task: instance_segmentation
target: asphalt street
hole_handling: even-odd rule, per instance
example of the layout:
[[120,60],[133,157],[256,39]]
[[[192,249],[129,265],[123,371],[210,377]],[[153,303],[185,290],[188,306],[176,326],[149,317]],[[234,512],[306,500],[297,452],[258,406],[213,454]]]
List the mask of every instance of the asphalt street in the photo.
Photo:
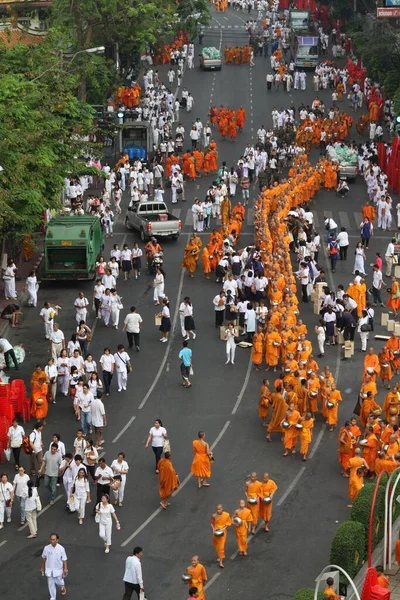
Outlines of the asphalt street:
[[[111,553],[105,556],[94,520],[88,516],[80,527],[75,515],[66,514],[62,487],[58,488],[60,498],[39,517],[39,532],[37,540],[26,540],[27,528],[20,530],[18,509],[14,508],[13,521],[0,532],[0,579],[8,597],[38,600],[47,597],[47,588],[39,572],[41,550],[51,532],[57,530],[69,556],[68,597],[82,599],[104,595],[115,599],[123,596],[124,559],[136,544],[144,547],[143,570],[147,598],[186,599],[187,590],[180,579],[193,554],[198,554],[208,573],[207,599],[239,599],[267,593],[278,600],[291,597],[298,588],[312,586],[317,575],[329,560],[330,542],[339,523],[347,518],[347,483],[341,476],[337,458],[337,432],[328,434],[321,419],[317,420],[310,460],[304,464],[298,456],[282,459],[282,445],[277,434],[269,445],[257,414],[259,391],[265,372],[257,373],[251,368],[250,351],[238,348],[235,367],[225,365],[225,348],[214,326],[212,299],[219,290],[218,284],[203,279],[200,266],[193,280],[180,270],[184,247],[191,230],[191,208],[194,197],[202,197],[212,178],[203,178],[186,186],[186,201],[170,207],[185,225],[179,241],[164,243],[164,266],[167,274],[166,288],[175,327],[168,344],[161,344],[155,325],[151,278],[143,274],[139,280],[117,283],[124,307],[120,321],[133,303],[143,318],[141,353],[130,353],[134,370],[129,377],[127,392],[117,393],[115,381],[106,402],[107,422],[104,450],[108,465],[123,450],[130,467],[123,507],[117,510],[122,530],[114,530]],[[180,119],[187,131],[198,116],[205,122],[210,103],[246,108],[247,125],[234,142],[221,140],[216,132],[220,160],[233,165],[261,124],[270,125],[272,107],[312,102],[314,94],[309,73],[306,91],[266,93],[265,77],[270,65],[269,58],[256,57],[256,67],[224,65],[221,72],[202,72],[198,67],[185,73],[183,85],[194,95],[195,104],[192,113],[181,112]],[[269,472],[278,485],[270,533],[257,532],[250,542],[248,557],[237,557],[234,531],[228,533],[226,566],[223,571],[217,568],[209,520],[217,502],[232,513],[243,494],[246,477],[252,471]],[[35,363],[45,364],[48,356],[39,311],[45,299],[63,307],[58,319],[67,339],[75,329],[73,302],[81,289],[90,298],[94,283],[42,283],[37,310],[25,307],[23,327],[13,332],[12,343],[23,343],[28,353],[21,373],[28,385]],[[151,450],[144,451],[144,442],[155,417],[161,418],[170,436],[173,462],[182,483],[167,512],[159,508],[158,483]],[[323,214],[331,214],[338,224],[348,227],[354,248],[358,239],[361,208],[366,198],[366,187],[359,177],[345,200],[339,199],[331,192],[319,191],[312,205],[317,222],[323,225]],[[340,422],[351,416],[360,382],[363,355],[358,351],[352,360],[343,362],[340,347],[328,347],[320,366],[330,365],[345,399],[340,408]],[[188,294],[192,298],[198,338],[192,342],[194,371],[193,386],[188,390],[181,387],[178,354],[182,342],[176,313],[182,298]],[[205,33],[203,45],[244,45],[247,41],[242,16],[230,10],[217,15]],[[205,430],[208,442],[216,447],[210,488],[197,489],[196,481],[189,475],[192,456],[191,443],[199,430]],[[60,432],[67,448],[71,448],[77,426],[69,399],[59,398],[55,406],[50,406],[44,439],[47,446],[53,432]],[[91,314],[95,330],[90,350],[98,362],[104,347],[127,342],[121,331],[109,330]],[[107,257],[113,243],[133,243],[139,237],[123,228],[123,217],[117,222],[113,239],[106,242]],[[350,248],[348,261],[338,265],[332,284],[349,284],[353,267],[353,254]],[[301,315],[309,330],[309,338],[315,343],[313,305],[301,305]],[[369,256],[385,249],[389,234],[378,233],[371,244]],[[241,244],[253,241],[252,213],[249,209]],[[327,92],[320,94],[327,106],[331,104]],[[41,490],[43,505],[48,505],[46,490]],[[6,464],[3,469],[12,476],[12,468]],[[202,236],[203,244],[209,240],[207,234]],[[170,192],[165,195],[170,205]]]

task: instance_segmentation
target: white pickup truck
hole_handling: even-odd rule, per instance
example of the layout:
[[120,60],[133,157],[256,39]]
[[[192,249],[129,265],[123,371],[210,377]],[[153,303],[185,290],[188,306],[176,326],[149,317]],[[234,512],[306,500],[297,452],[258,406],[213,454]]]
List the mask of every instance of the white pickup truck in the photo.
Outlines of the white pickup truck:
[[159,201],[150,201],[146,202],[131,203],[128,208],[125,219],[125,225],[128,230],[134,230],[139,231],[142,241],[146,241],[152,237],[172,238],[173,240],[177,240],[181,232],[182,226],[181,220],[169,213],[165,202]]

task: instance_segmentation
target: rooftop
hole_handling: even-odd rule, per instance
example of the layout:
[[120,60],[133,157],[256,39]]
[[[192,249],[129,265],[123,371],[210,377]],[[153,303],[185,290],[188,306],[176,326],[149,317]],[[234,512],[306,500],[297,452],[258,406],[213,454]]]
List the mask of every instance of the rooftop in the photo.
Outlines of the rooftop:
[[45,39],[45,37],[39,35],[35,35],[24,31],[18,28],[14,29],[11,29],[0,31],[0,44],[2,43],[8,48],[12,48],[18,45],[25,45],[38,44],[42,43]]

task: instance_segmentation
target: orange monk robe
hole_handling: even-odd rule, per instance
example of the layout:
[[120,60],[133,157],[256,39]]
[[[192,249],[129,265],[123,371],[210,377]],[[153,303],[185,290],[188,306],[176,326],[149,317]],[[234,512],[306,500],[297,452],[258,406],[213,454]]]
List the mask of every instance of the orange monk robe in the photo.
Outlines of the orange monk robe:
[[193,156],[189,156],[188,161],[189,167],[189,171],[188,175],[193,181],[196,177],[195,160]]
[[[357,311],[358,317],[360,317],[362,313],[363,307],[362,309],[363,301],[363,291],[359,285],[351,284],[350,284],[346,292],[357,304]],[[365,293],[364,296],[365,298]]]
[[236,138],[237,134],[237,125],[235,121],[233,120],[232,119],[229,123],[229,135],[231,139],[232,139]]
[[243,222],[245,218],[245,208],[244,206],[240,204],[235,206],[232,211],[232,216],[233,218],[241,220]]
[[399,451],[399,446],[397,441],[394,442],[390,443],[389,443],[387,448],[386,450],[386,454],[387,458],[389,458],[396,455]]
[[161,499],[163,502],[170,497],[175,490],[179,488],[179,479],[177,474],[170,460],[165,458],[161,458],[158,464],[159,476],[159,492]]
[[[350,473],[348,490],[349,496],[351,501],[354,502],[358,494],[362,488],[363,486],[363,476],[358,474],[356,469],[354,469],[354,474]],[[353,470],[352,468],[351,471]]]
[[199,249],[196,243],[192,240],[190,240],[185,248],[184,258],[182,264],[182,268],[186,268],[191,275],[195,272],[199,255]]
[[400,338],[398,337],[390,337],[386,344],[386,347],[392,352],[394,357],[393,364],[395,370],[398,370],[400,365]]
[[285,430],[284,437],[284,446],[286,451],[291,450],[296,446],[297,439],[299,435],[299,430],[295,426],[300,420],[300,414],[297,410],[293,410],[292,414],[287,416],[287,420],[291,426]]
[[363,456],[365,460],[369,466],[370,471],[374,472],[375,468],[375,462],[377,455],[379,442],[375,434],[372,433],[367,436],[367,444],[362,446],[362,450]]
[[340,391],[336,389],[330,395],[328,401],[334,403],[334,407],[330,408],[326,407],[327,411],[327,421],[328,425],[333,426],[337,425],[338,421],[338,410],[339,404],[342,400],[342,397]]
[[377,476],[383,471],[385,471],[389,473],[393,472],[398,466],[398,464],[396,461],[387,459],[380,459],[378,456],[375,461],[375,472]]
[[247,508],[251,511],[252,517],[252,522],[253,526],[256,526],[258,521],[259,515],[259,502],[260,498],[261,482],[257,481],[253,482],[249,481],[251,482],[247,485],[246,492],[248,500],[252,499],[257,499],[257,502],[254,504],[252,504],[248,501],[247,504]]
[[264,422],[268,416],[271,397],[271,393],[267,386],[262,385],[261,388],[261,392],[259,401],[258,406],[258,416],[262,418]]
[[381,445],[385,444],[389,444],[390,438],[390,436],[394,434],[393,426],[389,424],[390,425],[386,425],[380,435]]
[[203,271],[206,276],[210,273],[212,269],[211,266],[211,261],[210,252],[208,246],[205,246],[202,253],[202,261]]
[[377,577],[377,579],[378,585],[384,588],[389,589],[390,585],[390,582],[388,578],[383,574],[382,574]]
[[394,358],[393,353],[388,348],[384,348],[380,354],[379,358],[381,369],[380,378],[381,376],[382,381],[390,381],[393,377],[393,373],[391,364]]
[[218,130],[221,136],[225,138],[228,133],[229,129],[229,125],[228,120],[226,117],[223,117],[219,119],[218,124]]
[[239,552],[242,553],[247,552],[248,543],[247,545],[248,524],[252,522],[253,518],[252,514],[250,509],[246,508],[239,510],[235,511],[236,516],[239,517],[242,521],[241,525],[235,526],[235,531]]
[[192,446],[193,446],[194,456],[192,463],[191,469],[191,473],[196,477],[207,478],[207,479],[211,477],[211,463],[205,447],[200,440],[194,440]]
[[400,403],[400,394],[397,392],[393,392],[391,390],[386,396],[382,408],[385,413],[385,419],[388,423],[391,416],[395,416],[399,413]]
[[225,559],[225,548],[227,533],[227,527],[232,526],[232,521],[230,516],[228,512],[223,511],[221,515],[216,515],[213,522],[213,526],[215,530],[218,530],[226,528],[223,536],[217,536],[213,535],[213,544],[219,559]]
[[198,177],[203,168],[204,158],[204,153],[199,150],[194,150],[193,152],[193,156],[195,159],[195,166],[196,174]]
[[364,369],[363,378],[364,380],[368,368],[373,368],[375,372],[376,373],[369,373],[373,382],[375,382],[376,378],[376,374],[380,374],[380,366],[379,359],[378,355],[374,354],[368,354],[365,356],[364,363]]
[[264,333],[255,333],[253,337],[253,343],[251,355],[252,361],[254,365],[258,366],[262,363],[263,359],[264,337]]
[[263,498],[270,497],[277,491],[278,487],[273,480],[269,479],[266,483],[262,482],[260,490],[260,499],[259,518],[268,523],[271,519],[273,502],[267,504],[263,502]]
[[268,434],[276,431],[280,432],[284,431],[281,426],[281,422],[285,417],[288,407],[282,394],[277,392],[271,394],[271,404],[273,408],[273,414],[270,422],[268,426]]
[[339,461],[342,467],[342,472],[347,472],[349,468],[349,461],[352,455],[352,436],[349,430],[344,427],[342,427],[339,432],[338,441],[339,439],[339,445],[338,449],[339,457]]
[[189,176],[190,170],[190,165],[189,161],[190,155],[191,154],[185,153],[182,155],[183,167],[183,171],[185,175]]
[[205,582],[208,580],[207,575],[205,568],[202,564],[198,563],[195,567],[191,566],[187,567],[187,572],[192,578],[190,583],[190,587],[195,587],[198,589],[198,593],[197,600],[205,600],[204,587]]
[[364,427],[366,426],[367,420],[371,412],[376,411],[381,411],[381,407],[377,404],[373,396],[369,398],[364,399],[361,407],[360,420],[361,425]]
[[308,389],[309,407],[311,412],[314,413],[318,412],[318,393],[320,389],[320,381],[316,376],[313,380],[310,379],[308,383]]
[[324,595],[327,600],[340,600],[340,596],[337,595],[334,590],[331,586],[327,586],[324,591]]
[[372,222],[374,221],[375,217],[375,210],[373,206],[368,204],[362,207],[362,217],[363,219],[367,218]]
[[[218,158],[218,154],[216,150],[212,150],[210,153],[210,160],[209,158],[210,166],[210,171],[213,172],[217,172],[218,166],[218,162],[217,164]],[[210,146],[211,148],[211,143]]]
[[399,567],[400,565],[400,538],[396,543],[395,551],[395,555],[396,561]]
[[280,336],[277,332],[266,333],[266,352],[265,356],[266,360],[266,363],[270,366],[276,367],[278,365],[280,353],[280,347],[282,342],[282,338]]
[[246,113],[245,109],[241,107],[241,108],[238,109],[236,113],[236,122],[239,129],[241,130],[244,128],[246,117]]
[[[48,411],[48,403],[47,399],[48,391],[48,384],[36,382],[32,383],[33,377],[31,381],[32,389],[32,393],[31,414],[38,421],[44,420],[46,418]],[[39,405],[37,402],[40,398],[42,401]],[[43,378],[47,380],[46,373]]]

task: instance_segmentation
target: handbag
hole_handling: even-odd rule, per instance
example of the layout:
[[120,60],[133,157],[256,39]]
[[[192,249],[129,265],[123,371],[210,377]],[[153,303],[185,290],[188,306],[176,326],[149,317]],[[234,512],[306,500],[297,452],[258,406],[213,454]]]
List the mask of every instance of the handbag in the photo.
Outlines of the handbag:
[[36,509],[39,513],[42,509],[42,506],[41,501],[39,496],[38,494],[35,498]]
[[100,514],[96,511],[100,509],[100,502],[96,507],[95,521],[96,523],[100,523]]
[[169,453],[171,452],[171,448],[169,439],[165,439],[163,445],[163,453],[169,452]]
[[132,369],[130,365],[129,362],[128,362],[123,359],[122,358],[120,354],[118,353],[117,353],[120,358],[124,364],[125,364],[127,369],[127,373],[129,373],[133,370]]
[[393,265],[397,265],[399,263],[398,259],[398,255],[396,254],[394,255],[393,255],[392,259],[392,263]]
[[194,375],[194,371],[192,366],[190,366],[189,372],[189,376],[190,374],[191,376]]
[[4,451],[4,454],[7,461],[10,461],[11,457],[11,450],[10,448],[6,448]]
[[372,328],[370,324],[369,323],[365,323],[360,326],[360,331],[363,332],[368,332],[372,331]]
[[120,302],[117,304],[117,308],[118,310],[122,310],[124,308],[122,303]]
[[71,495],[68,499],[67,504],[70,511],[71,512],[75,512],[76,510],[75,498],[74,495]]

